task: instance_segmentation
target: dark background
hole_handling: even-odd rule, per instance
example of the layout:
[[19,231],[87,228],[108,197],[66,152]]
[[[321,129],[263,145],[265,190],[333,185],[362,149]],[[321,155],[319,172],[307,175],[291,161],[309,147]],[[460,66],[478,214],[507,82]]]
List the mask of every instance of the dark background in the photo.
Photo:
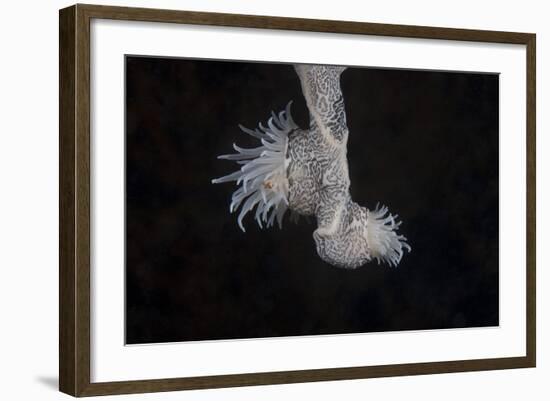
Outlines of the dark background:
[[260,230],[250,215],[245,218],[246,233],[241,232],[228,209],[234,183],[212,185],[210,180],[236,170],[236,164],[215,158],[221,154],[232,153],[231,145],[256,146],[254,139],[239,131],[237,123],[252,128],[269,117],[271,110],[280,111],[292,99],[294,120],[304,129],[308,124],[308,115],[297,75],[291,65],[134,57],[126,57],[127,122],[126,141],[126,341],[131,344],[177,341],[469,327],[498,325],[498,75],[361,68],[349,68],[341,76],[350,134],[348,148],[352,199],[372,209],[379,200],[404,221],[400,230],[409,240],[413,252],[404,256],[397,269],[372,263],[355,270],[342,270],[325,263],[317,256],[312,234],[316,224],[301,219],[296,226],[285,217],[283,229]]

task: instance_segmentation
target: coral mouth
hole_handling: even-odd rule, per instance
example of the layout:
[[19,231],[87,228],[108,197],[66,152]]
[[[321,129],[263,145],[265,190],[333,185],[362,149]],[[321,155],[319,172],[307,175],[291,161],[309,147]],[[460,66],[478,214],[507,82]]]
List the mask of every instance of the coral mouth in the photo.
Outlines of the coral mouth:
[[218,156],[218,159],[232,160],[243,166],[239,170],[220,178],[213,179],[212,183],[221,183],[235,181],[239,188],[233,193],[230,205],[230,212],[235,212],[240,206],[241,208],[238,218],[238,224],[241,230],[245,231],[242,220],[246,214],[256,208],[255,218],[260,228],[272,226],[276,218],[280,228],[282,225],[282,221],[288,206],[288,197],[289,185],[287,175],[287,168],[290,160],[286,158],[288,143],[288,135],[294,130],[298,128],[290,114],[291,101],[278,115],[273,112],[265,127],[261,122],[254,131],[239,125],[242,131],[260,140],[261,145],[253,149],[242,148],[233,143],[233,147],[238,153]]

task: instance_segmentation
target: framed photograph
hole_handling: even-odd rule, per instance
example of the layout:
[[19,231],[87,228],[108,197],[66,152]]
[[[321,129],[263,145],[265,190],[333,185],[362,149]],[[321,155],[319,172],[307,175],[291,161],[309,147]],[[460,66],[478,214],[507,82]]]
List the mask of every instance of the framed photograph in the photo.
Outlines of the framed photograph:
[[60,390],[74,396],[84,396],[535,367],[535,34],[85,5],[60,10]]

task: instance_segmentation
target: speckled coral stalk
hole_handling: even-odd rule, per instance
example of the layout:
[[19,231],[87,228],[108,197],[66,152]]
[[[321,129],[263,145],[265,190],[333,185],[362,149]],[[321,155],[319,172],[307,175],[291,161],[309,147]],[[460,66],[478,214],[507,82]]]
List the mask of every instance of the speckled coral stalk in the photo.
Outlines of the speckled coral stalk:
[[347,156],[348,129],[340,80],[344,67],[306,65],[296,65],[295,69],[298,75],[310,115],[310,129],[302,130],[292,120],[289,102],[285,110],[270,117],[265,128],[261,123],[254,131],[240,126],[244,132],[260,140],[260,146],[252,149],[246,149],[233,145],[236,153],[218,157],[237,162],[241,167],[238,171],[211,181],[217,183],[236,181],[238,188],[233,194],[230,206],[230,213],[241,208],[237,221],[244,232],[243,217],[255,208],[255,218],[260,227],[273,225],[276,218],[280,227],[287,209],[299,214],[315,216],[318,226],[313,235],[318,255],[325,261],[335,266],[345,268],[356,268],[372,260],[396,266],[400,263],[405,250],[411,250],[405,237],[396,233],[401,223],[384,206],[369,210],[356,204],[351,198]]

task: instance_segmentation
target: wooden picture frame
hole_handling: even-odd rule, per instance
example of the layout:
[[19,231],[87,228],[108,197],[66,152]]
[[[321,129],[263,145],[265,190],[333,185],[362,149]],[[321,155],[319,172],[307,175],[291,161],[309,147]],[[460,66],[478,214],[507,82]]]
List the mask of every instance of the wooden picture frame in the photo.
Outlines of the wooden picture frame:
[[[535,273],[535,96],[535,34],[352,22],[163,10],[87,5],[78,4],[61,10],[59,15],[60,43],[60,144],[60,213],[59,374],[59,391],[75,396],[87,396],[257,385],[351,379],[534,367],[536,362]],[[91,382],[90,369],[91,358],[90,305],[90,70],[90,20],[102,19],[252,28],[415,38],[517,44],[526,46],[526,100],[527,190],[526,195],[527,212],[525,273],[526,277],[526,356],[512,357],[388,365],[254,373],[112,382]]]

